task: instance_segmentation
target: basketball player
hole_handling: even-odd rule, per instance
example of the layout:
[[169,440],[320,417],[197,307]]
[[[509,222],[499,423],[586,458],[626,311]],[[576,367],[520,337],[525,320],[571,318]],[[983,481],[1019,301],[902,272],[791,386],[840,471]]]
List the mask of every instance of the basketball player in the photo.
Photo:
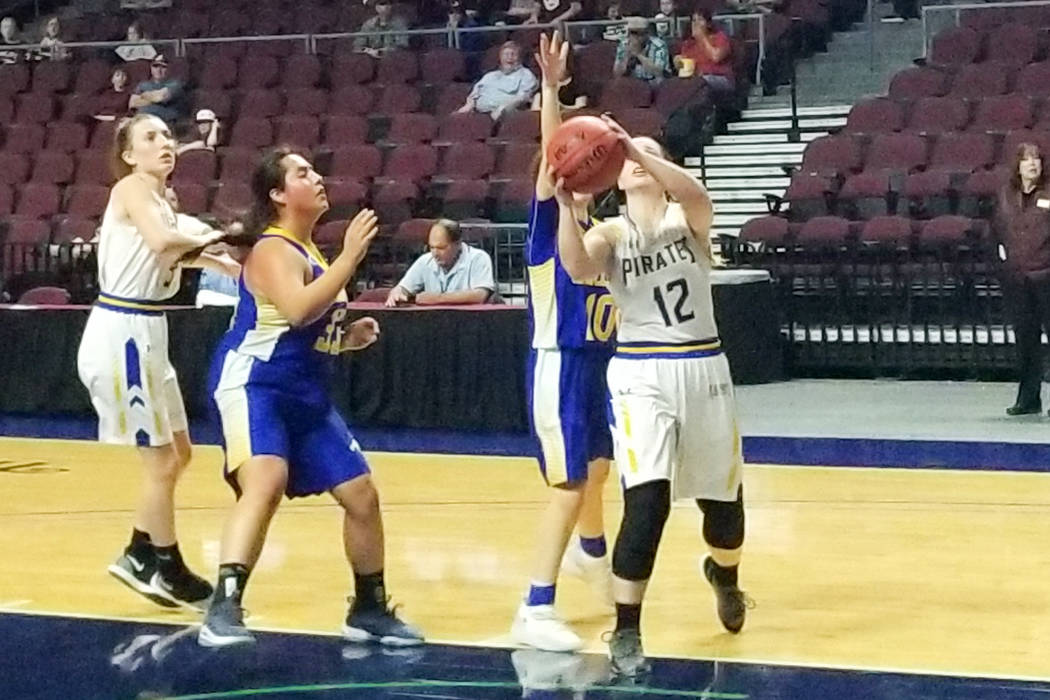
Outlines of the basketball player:
[[614,590],[618,622],[609,642],[613,671],[629,678],[648,671],[640,636],[641,605],[673,498],[695,498],[704,515],[703,534],[711,553],[702,562],[702,571],[716,593],[718,614],[724,627],[735,634],[743,627],[748,600],[736,583],[745,529],[741,479],[742,459],[729,366],[721,350],[712,307],[709,230],[713,208],[706,190],[692,175],[664,158],[661,146],[650,138],[630,138],[617,123],[606,120],[619,136],[628,156],[617,183],[626,195],[626,214],[595,226],[581,236],[571,197],[559,180],[559,249],[565,269],[577,280],[605,274],[620,314],[617,351],[608,368],[616,459],[624,489],[624,514],[613,555]]
[[173,501],[176,482],[191,458],[185,410],[175,371],[168,357],[168,331],[164,303],[178,291],[186,255],[197,257],[202,265],[216,262],[208,254],[198,256],[193,252],[220,239],[224,233],[213,231],[199,236],[180,231],[175,214],[165,198],[165,181],[175,166],[175,142],[166,124],[155,116],[139,114],[118,126],[110,162],[118,181],[113,188],[101,223],[98,255],[100,295],[91,312],[78,351],[78,371],[99,417],[99,440],[105,443],[137,446],[143,465],[143,482],[130,542],[108,572],[138,593],[163,606],[199,606],[211,593],[211,586],[186,568],[176,540]]
[[231,326],[216,352],[209,384],[222,427],[226,477],[237,497],[223,532],[217,586],[198,639],[204,647],[253,643],[254,637],[243,624],[242,596],[251,570],[260,555],[269,524],[284,493],[293,497],[329,492],[344,510],[343,531],[345,551],[354,576],[356,592],[342,631],[352,641],[376,640],[388,645],[414,645],[422,642],[421,632],[399,620],[389,607],[384,584],[384,538],[378,496],[359,445],[331,403],[327,390],[329,369],[336,354],[369,346],[379,338],[376,320],[367,317],[345,326],[347,296],[344,288],[363,259],[379,227],[373,211],[364,209],[346,226],[342,250],[330,266],[312,242],[313,228],[329,206],[322,178],[300,154],[276,148],[265,155],[251,178],[255,204],[245,233],[259,237],[245,261],[239,285],[239,300]]
[[[550,40],[543,34],[536,60],[542,69],[540,165],[530,215],[526,248],[532,340],[527,376],[530,423],[539,443],[541,471],[550,488],[550,499],[540,522],[531,584],[512,626],[512,636],[517,642],[547,651],[569,651],[581,648],[581,639],[555,614],[554,603],[559,561],[564,571],[577,575],[593,586],[603,601],[611,605],[611,575],[604,534],[601,492],[608,473],[612,447],[607,418],[607,393],[604,376],[610,355],[609,342],[615,326],[615,312],[607,288],[595,278],[576,285],[562,267],[557,251],[558,204],[545,159],[546,146],[561,122],[558,89],[565,76],[569,46],[556,31]],[[577,221],[588,221],[590,195],[573,198],[570,211]],[[580,535],[568,544],[575,525]]]

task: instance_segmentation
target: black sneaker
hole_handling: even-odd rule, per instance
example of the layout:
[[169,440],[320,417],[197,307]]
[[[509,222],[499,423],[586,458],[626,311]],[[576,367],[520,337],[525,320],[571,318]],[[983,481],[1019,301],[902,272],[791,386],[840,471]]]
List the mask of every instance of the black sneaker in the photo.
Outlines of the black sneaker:
[[202,612],[206,610],[214,588],[209,582],[195,574],[187,568],[183,567],[170,579],[162,574],[159,570],[154,573],[150,581],[151,586],[157,594],[168,600],[174,606],[184,606]]
[[347,600],[351,603],[342,632],[345,639],[356,642],[377,641],[381,644],[392,646],[412,646],[422,644],[424,640],[422,632],[415,627],[399,619],[396,614],[396,607],[360,609],[352,599]]
[[1034,414],[1038,414],[1042,412],[1042,408],[1041,404],[1024,405],[1017,402],[1016,404],[1007,408],[1005,413],[1009,416],[1027,415]]
[[154,560],[141,560],[126,550],[107,570],[112,576],[132,590],[161,606],[172,608],[179,606],[176,602],[161,594],[151,585],[151,579],[156,573],[156,564]]
[[632,680],[637,679],[649,673],[651,669],[651,663],[645,658],[639,630],[633,629],[626,629],[612,632],[608,639],[611,664],[611,669],[615,677]]
[[754,608],[754,603],[737,585],[723,586],[715,581],[715,569],[717,565],[709,555],[702,561],[702,568],[704,575],[714,590],[716,595],[718,616],[725,629],[733,633],[737,633],[743,628],[747,608]]
[[243,620],[244,613],[243,608],[232,599],[226,598],[209,606],[203,623],[198,633],[198,643],[205,647],[221,647],[245,644],[252,644],[256,642],[256,638],[245,626]]

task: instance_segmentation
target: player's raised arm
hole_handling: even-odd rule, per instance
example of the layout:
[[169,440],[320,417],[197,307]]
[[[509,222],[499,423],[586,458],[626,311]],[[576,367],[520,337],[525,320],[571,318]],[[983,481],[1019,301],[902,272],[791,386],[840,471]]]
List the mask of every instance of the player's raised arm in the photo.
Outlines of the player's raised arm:
[[335,258],[328,270],[310,282],[306,282],[307,266],[303,258],[285,243],[278,240],[263,240],[256,246],[248,260],[246,268],[247,281],[252,287],[266,296],[294,327],[309,324],[322,316],[351,279],[378,230],[377,218],[372,210],[364,209],[347,225],[342,252]]
[[554,187],[559,203],[558,247],[561,263],[575,283],[595,279],[605,272],[612,250],[609,237],[615,234],[615,225],[610,223],[598,224],[584,233],[572,208],[572,194],[565,189],[563,180],[559,179]]
[[681,204],[690,227],[697,239],[702,242],[709,242],[708,238],[713,216],[713,206],[706,188],[689,172],[661,156],[639,147],[638,141],[631,138],[621,126],[609,117],[603,116],[604,120],[618,133],[626,151],[628,159],[637,163],[650,173],[660,184],[672,198]]
[[537,63],[541,68],[540,116],[541,136],[540,151],[541,157],[536,186],[537,199],[542,200],[550,199],[554,194],[554,182],[548,172],[546,149],[554,133],[562,122],[558,92],[561,82],[566,78],[568,54],[571,47],[568,42],[563,42],[557,30],[550,38],[545,34],[541,35],[539,48],[535,56]]

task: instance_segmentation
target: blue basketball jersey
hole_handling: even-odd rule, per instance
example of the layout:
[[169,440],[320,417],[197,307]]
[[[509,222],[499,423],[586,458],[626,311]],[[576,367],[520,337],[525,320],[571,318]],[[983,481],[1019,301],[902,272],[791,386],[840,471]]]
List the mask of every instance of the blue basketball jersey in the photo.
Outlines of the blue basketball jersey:
[[525,250],[525,258],[529,282],[528,304],[533,349],[602,348],[612,342],[617,322],[616,310],[604,281],[596,280],[583,284],[575,284],[560,262],[557,240],[559,206],[556,199],[539,200],[534,197],[530,207],[529,227]]
[[[341,351],[346,313],[346,297],[333,303],[325,314],[310,324],[294,328],[272,302],[247,288],[242,272],[238,285],[239,299],[231,324],[220,345],[219,356],[231,351],[254,361],[245,364],[250,368],[248,376],[240,379],[246,383],[274,385],[294,393],[297,386],[310,385],[321,387],[331,365],[330,359]],[[284,239],[307,259],[316,278],[327,269],[327,261],[311,242],[305,244],[281,228],[271,227],[262,234],[262,238],[273,237]]]

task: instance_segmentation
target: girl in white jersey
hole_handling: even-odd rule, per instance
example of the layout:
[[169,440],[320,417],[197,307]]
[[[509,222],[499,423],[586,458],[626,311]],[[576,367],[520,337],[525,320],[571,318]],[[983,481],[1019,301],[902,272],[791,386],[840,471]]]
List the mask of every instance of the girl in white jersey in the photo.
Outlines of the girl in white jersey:
[[166,303],[179,289],[181,264],[201,264],[231,273],[237,265],[198,251],[222,238],[222,232],[210,231],[204,236],[180,232],[175,214],[165,198],[165,181],[175,166],[174,140],[163,120],[142,113],[122,124],[116,132],[111,164],[117,179],[102,220],[98,250],[100,296],[91,311],[78,352],[78,371],[99,417],[99,440],[106,443],[137,446],[143,465],[143,481],[129,545],[108,571],[120,581],[157,604],[198,606],[211,595],[211,585],[186,568],[176,542],[173,499],[176,480],[191,458],[186,415],[175,372],[168,357],[168,331],[164,310]]
[[626,214],[599,224],[582,234],[568,206],[572,199],[559,182],[559,249],[563,265],[575,280],[605,275],[620,315],[617,350],[608,370],[616,461],[624,488],[624,516],[613,554],[613,585],[618,624],[609,642],[613,668],[620,676],[636,676],[648,670],[639,636],[641,605],[673,497],[695,499],[704,514],[703,535],[711,554],[702,561],[703,573],[715,590],[719,618],[729,632],[741,630],[748,601],[736,583],[744,532],[740,444],[729,365],[721,351],[713,312],[710,282],[711,259],[709,233],[713,207],[705,189],[692,175],[664,158],[661,146],[650,138],[630,138],[617,123],[607,120],[619,135],[628,155],[618,182],[627,199]]

